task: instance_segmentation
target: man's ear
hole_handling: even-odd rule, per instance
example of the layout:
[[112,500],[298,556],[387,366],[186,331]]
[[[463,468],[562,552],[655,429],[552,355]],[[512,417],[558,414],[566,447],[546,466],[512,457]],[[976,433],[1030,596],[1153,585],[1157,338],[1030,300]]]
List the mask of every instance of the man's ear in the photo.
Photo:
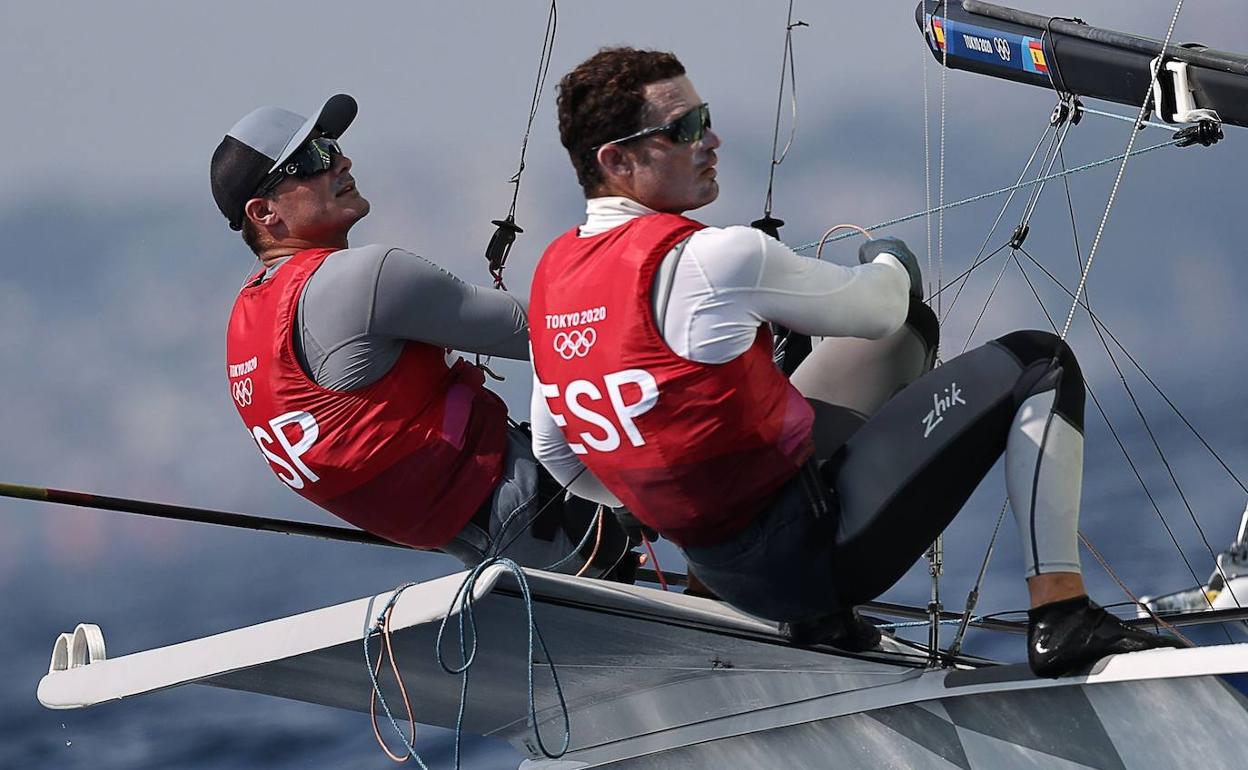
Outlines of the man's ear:
[[245,203],[244,210],[244,216],[255,224],[270,227],[274,226],[279,220],[279,215],[273,210],[272,201],[265,198],[252,198]]
[[597,150],[597,160],[604,175],[609,179],[631,179],[633,168],[632,158],[626,149],[614,144],[605,144]]

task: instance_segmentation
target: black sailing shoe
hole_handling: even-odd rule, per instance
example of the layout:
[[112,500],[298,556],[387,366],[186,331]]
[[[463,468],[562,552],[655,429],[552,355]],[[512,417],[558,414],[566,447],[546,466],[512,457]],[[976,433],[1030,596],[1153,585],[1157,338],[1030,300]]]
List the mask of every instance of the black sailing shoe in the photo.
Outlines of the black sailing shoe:
[[881,634],[874,624],[862,618],[852,609],[826,615],[814,620],[780,624],[779,632],[795,644],[805,645],[824,644],[852,652],[862,652],[878,647],[881,640]]
[[1127,626],[1085,596],[1043,605],[1029,611],[1028,659],[1031,670],[1038,676],[1054,678],[1072,673],[1108,655],[1133,652],[1157,648],[1180,648],[1188,646],[1177,639],[1156,635]]

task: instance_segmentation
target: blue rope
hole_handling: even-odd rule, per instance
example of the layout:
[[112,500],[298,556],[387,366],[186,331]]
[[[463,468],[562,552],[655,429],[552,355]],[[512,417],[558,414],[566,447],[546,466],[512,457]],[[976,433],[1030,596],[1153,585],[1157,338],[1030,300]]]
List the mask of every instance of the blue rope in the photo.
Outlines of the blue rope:
[[[448,666],[443,655],[443,638],[448,617],[444,617],[438,631],[436,646],[438,662],[446,673],[461,675],[461,696],[457,718],[455,742],[455,768],[460,768],[460,750],[468,687],[468,674],[477,654],[477,632],[472,599],[477,581],[487,567],[498,564],[509,570],[517,581],[525,607],[528,621],[527,687],[529,713],[534,736],[539,749],[546,758],[555,759],[562,757],[570,747],[570,717],[565,697],[558,679],[557,672],[535,620],[532,595],[525,572],[515,561],[505,557],[494,557],[483,562],[471,570],[459,587],[451,604],[451,611],[458,611],[458,618],[461,664],[457,666]],[[536,711],[534,677],[536,662],[534,658],[534,639],[540,645],[543,656],[549,665],[564,724],[563,742],[557,752],[552,752],[547,748],[539,728]],[[471,646],[467,642],[468,636],[465,632],[465,617],[471,632]]]
[[[1121,154],[996,190],[984,193],[930,209],[879,223],[866,228],[871,231],[882,229],[942,211],[958,207],[1023,188],[1045,183],[1050,180],[1091,169],[1176,144],[1181,140],[1173,139],[1169,141],[1134,150],[1129,153]],[[825,243],[831,243],[858,235],[855,231],[843,233],[826,238]],[[796,253],[819,246],[820,241],[815,241],[792,248]]]
[[[875,626],[879,629],[889,630],[918,627],[924,627],[930,625],[930,620],[915,621],[881,624]],[[945,619],[937,622],[941,625],[961,623],[960,619]],[[984,619],[980,616],[971,617],[970,624],[978,623]]]
[[[505,557],[495,557],[484,561],[469,572],[457,590],[447,614],[442,620],[437,634],[436,649],[438,663],[446,673],[461,676],[460,699],[455,727],[454,768],[460,769],[464,717],[466,710],[470,669],[475,661],[478,645],[473,600],[476,583],[487,568],[498,564],[510,571],[518,583],[528,620],[527,682],[529,715],[538,747],[544,756],[551,759],[563,757],[570,745],[570,715],[554,664],[536,622],[531,590],[523,569],[514,561]],[[558,752],[548,750],[539,728],[536,712],[534,673],[537,664],[534,657],[535,639],[550,669],[564,723],[563,740]],[[382,633],[385,616],[397,602],[401,594],[417,583],[406,583],[396,589],[364,634],[364,655],[372,687],[385,713],[411,758],[415,759],[422,770],[429,769],[403,732],[387,704],[375,674],[368,646],[369,638]],[[458,622],[460,663],[454,666],[448,665],[443,653],[443,639],[450,613],[456,613]]]
[[[367,670],[373,690],[393,728],[408,752],[408,756],[414,759],[422,770],[428,770],[428,767],[409,741],[393,715],[382,692],[370,657],[368,645],[369,640],[372,636],[381,635],[386,615],[395,604],[402,593],[417,583],[409,582],[395,589],[390,599],[377,616],[373,624],[366,627],[363,640],[364,654]],[[379,646],[379,659],[381,654],[381,647]]]
[[605,516],[605,511],[600,503],[596,516],[591,519],[586,531],[580,542],[567,554],[555,563],[543,568],[547,571],[557,571],[574,557],[580,554],[582,549],[588,544],[591,534],[595,532],[599,526],[606,526],[604,521],[601,525],[599,522],[600,517]]

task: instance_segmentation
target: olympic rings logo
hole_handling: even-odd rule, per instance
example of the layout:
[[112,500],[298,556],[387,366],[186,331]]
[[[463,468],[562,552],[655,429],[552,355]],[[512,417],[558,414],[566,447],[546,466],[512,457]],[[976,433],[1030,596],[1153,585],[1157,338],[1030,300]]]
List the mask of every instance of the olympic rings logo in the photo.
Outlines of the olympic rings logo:
[[252,403],[254,388],[252,380],[249,377],[244,380],[233,382],[231,387],[233,400],[238,404],[240,408],[248,406]]
[[575,357],[585,357],[596,342],[596,331],[592,326],[582,330],[574,330],[567,332],[559,332],[553,339],[554,350],[565,360],[570,360]]

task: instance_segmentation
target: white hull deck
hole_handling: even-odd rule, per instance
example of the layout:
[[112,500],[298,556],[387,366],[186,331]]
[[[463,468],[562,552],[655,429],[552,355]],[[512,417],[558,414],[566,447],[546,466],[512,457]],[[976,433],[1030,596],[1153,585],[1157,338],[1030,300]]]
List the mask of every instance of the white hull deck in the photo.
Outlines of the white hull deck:
[[[1021,666],[993,666],[972,670],[926,670],[920,652],[888,639],[880,653],[857,655],[789,646],[767,625],[716,602],[640,588],[529,571],[536,617],[555,664],[571,718],[571,750],[560,760],[545,760],[533,740],[528,715],[526,614],[516,583],[502,568],[492,568],[479,580],[475,612],[480,648],[471,676],[464,730],[504,738],[531,757],[527,769],[788,767],[905,768],[1154,768],[1242,766],[1243,747],[1248,740],[1248,700],[1221,677],[1248,671],[1248,644],[1147,652],[1104,659],[1085,676],[1038,681]],[[39,700],[49,708],[77,708],[191,683],[253,692],[367,712],[371,688],[361,645],[364,629],[390,597],[389,593],[199,639],[52,673],[39,683]],[[392,640],[418,722],[455,727],[460,678],[444,673],[435,658],[435,637],[463,575],[454,575],[410,588],[397,603],[391,619]],[[562,742],[562,716],[547,665],[538,665],[535,680],[538,721],[548,749]],[[397,717],[403,713],[398,689],[383,669],[383,691]],[[459,640],[453,619],[444,645],[454,663]]]

